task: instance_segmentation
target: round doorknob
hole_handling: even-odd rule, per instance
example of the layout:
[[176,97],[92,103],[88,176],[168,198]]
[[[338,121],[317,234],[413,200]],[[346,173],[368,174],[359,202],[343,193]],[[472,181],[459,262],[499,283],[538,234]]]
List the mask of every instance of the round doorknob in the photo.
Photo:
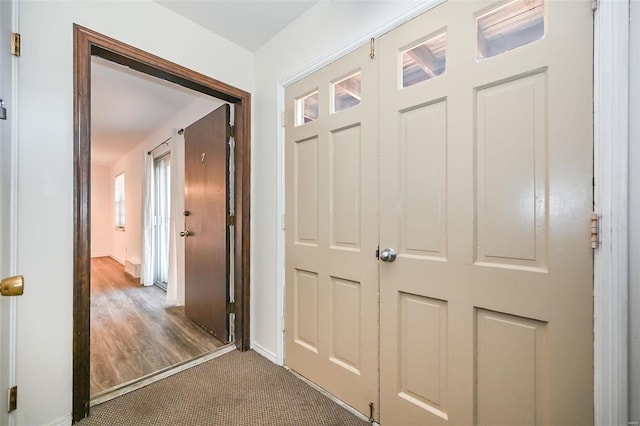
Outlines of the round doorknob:
[[178,234],[182,237],[188,237],[193,234],[191,234],[187,229],[187,231],[183,231]]
[[385,262],[392,262],[396,260],[397,254],[394,248],[385,248],[380,254],[380,260],[384,261]]

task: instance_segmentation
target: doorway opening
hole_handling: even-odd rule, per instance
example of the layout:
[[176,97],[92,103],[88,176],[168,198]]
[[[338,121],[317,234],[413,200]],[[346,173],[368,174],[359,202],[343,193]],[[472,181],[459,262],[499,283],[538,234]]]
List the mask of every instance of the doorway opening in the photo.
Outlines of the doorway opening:
[[[156,379],[159,372],[177,372],[187,363],[209,357],[231,341],[224,331],[214,336],[203,321],[192,314],[193,302],[184,298],[199,290],[198,285],[216,288],[223,285],[226,290],[208,298],[199,296],[197,301],[205,307],[203,316],[226,316],[227,295],[232,284],[226,273],[218,276],[206,272],[203,284],[193,279],[194,270],[184,268],[191,263],[185,248],[195,239],[211,239],[199,232],[187,242],[183,235],[186,228],[185,195],[191,193],[195,182],[185,179],[189,172],[185,159],[185,148],[195,143],[188,129],[219,107],[233,109],[226,102],[98,57],[93,55],[91,65],[91,129],[91,297],[90,392],[92,404],[100,403],[140,386],[141,380]],[[204,151],[218,147],[223,178],[228,158],[226,134],[214,135],[207,131]],[[233,258],[223,240],[219,249],[201,248],[196,255],[206,259]],[[227,203],[205,198],[206,209],[227,209]],[[217,219],[208,212],[201,217],[210,225],[217,221],[226,228],[226,219]],[[196,277],[204,272],[195,268]]]
[[[91,395],[91,313],[93,275],[101,275],[93,268],[91,256],[92,187],[91,183],[92,137],[93,133],[91,111],[92,57],[118,64],[142,73],[221,100],[227,105],[233,105],[235,120],[232,134],[229,122],[225,124],[223,137],[234,136],[234,146],[231,154],[234,186],[227,193],[227,198],[233,200],[233,214],[222,218],[225,228],[231,230],[225,235],[226,247],[232,247],[232,253],[227,255],[226,277],[233,276],[232,288],[228,288],[222,308],[227,316],[227,327],[234,330],[234,343],[238,350],[249,350],[249,274],[250,124],[250,94],[236,88],[82,27],[74,25],[74,125],[74,288],[73,417],[75,422],[88,415]],[[176,215],[170,194],[178,188],[171,180],[176,170],[172,162],[175,154],[168,149],[149,158],[154,178],[147,180],[153,202],[149,203],[152,218],[148,223],[149,232],[143,233],[151,242],[152,261],[145,263],[154,265],[144,278],[145,271],[140,270],[141,280],[160,293],[169,292],[171,285],[171,217]],[[120,228],[126,231],[127,205],[126,186],[131,177],[125,174],[125,193],[121,204],[114,198],[114,210],[115,232]],[[123,282],[132,277],[135,290],[146,289],[135,282],[136,268],[141,262],[132,255],[128,260],[124,251],[122,274]],[[131,266],[132,275],[123,270]]]

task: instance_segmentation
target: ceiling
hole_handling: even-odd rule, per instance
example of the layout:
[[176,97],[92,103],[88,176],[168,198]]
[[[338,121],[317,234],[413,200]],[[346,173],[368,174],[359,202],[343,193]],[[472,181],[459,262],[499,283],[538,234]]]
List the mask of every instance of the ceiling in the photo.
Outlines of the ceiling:
[[[207,99],[212,102],[212,110],[223,103],[218,100],[172,83],[150,76],[98,57],[92,57],[91,117],[92,161],[94,165],[111,166],[137,144],[149,137],[179,111],[199,100]],[[316,4],[319,0],[154,0],[158,3],[230,41],[251,51],[255,51],[295,19]]]
[[228,40],[249,50],[254,52],[295,19],[316,4],[319,0],[154,0],[158,3]]
[[211,102],[212,110],[224,102],[218,100],[175,84],[133,70],[127,67],[94,56],[92,57],[91,116],[92,165],[110,166],[134,148],[133,147],[152,135],[155,131],[179,112],[195,102],[203,99]]

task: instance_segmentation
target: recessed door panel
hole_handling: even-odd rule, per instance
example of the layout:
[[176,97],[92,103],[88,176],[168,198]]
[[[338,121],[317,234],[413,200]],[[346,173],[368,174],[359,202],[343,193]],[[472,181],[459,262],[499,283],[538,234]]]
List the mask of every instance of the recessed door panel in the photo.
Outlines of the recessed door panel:
[[446,197],[447,107],[446,100],[439,101],[401,112],[399,123],[400,159],[400,169],[402,184],[401,194],[400,228],[402,232],[401,239],[401,252],[412,255],[425,256],[446,257]]
[[300,345],[317,354],[318,332],[318,274],[309,271],[295,270],[294,295],[295,293],[294,326],[295,342]]
[[330,138],[330,193],[330,215],[332,246],[335,248],[360,249],[360,224],[361,176],[360,159],[361,129],[359,123],[357,125],[332,131]]
[[317,219],[318,205],[317,192],[318,188],[317,175],[317,167],[318,141],[317,136],[300,141],[296,141],[294,151],[295,161],[295,192],[294,196],[295,208],[295,221],[296,243],[317,245]]
[[360,343],[361,325],[360,321],[361,303],[360,297],[361,287],[360,283],[335,277],[331,277],[332,292],[331,297],[331,312],[332,316],[331,331],[331,360],[354,374],[360,374],[360,361],[362,348]]
[[546,423],[547,402],[548,352],[546,346],[546,324],[542,322],[483,310],[476,310],[476,349],[474,362],[476,370],[475,391],[476,398],[475,423],[479,425],[497,425],[502,424],[537,425]]
[[547,196],[546,191],[547,156],[546,143],[546,74],[544,72],[496,85],[477,91],[477,116],[476,120],[477,222],[478,260],[498,264],[513,264],[527,266],[545,266],[545,257]]
[[420,410],[425,410],[446,420],[447,416],[447,341],[447,309],[446,302],[405,293],[399,293],[399,319],[400,330],[398,334],[399,340],[398,344],[399,356],[398,373],[400,377],[400,387],[399,396]]

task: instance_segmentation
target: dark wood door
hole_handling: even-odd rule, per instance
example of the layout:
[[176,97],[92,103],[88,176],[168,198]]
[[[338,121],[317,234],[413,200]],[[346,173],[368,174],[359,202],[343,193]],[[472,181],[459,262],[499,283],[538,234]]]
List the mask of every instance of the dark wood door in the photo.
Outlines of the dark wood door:
[[229,234],[227,224],[227,213],[229,209],[229,159],[228,129],[230,117],[230,106],[225,104],[185,129],[185,274],[185,311],[187,317],[201,326],[223,342],[229,342],[229,326],[226,306],[229,299]]

